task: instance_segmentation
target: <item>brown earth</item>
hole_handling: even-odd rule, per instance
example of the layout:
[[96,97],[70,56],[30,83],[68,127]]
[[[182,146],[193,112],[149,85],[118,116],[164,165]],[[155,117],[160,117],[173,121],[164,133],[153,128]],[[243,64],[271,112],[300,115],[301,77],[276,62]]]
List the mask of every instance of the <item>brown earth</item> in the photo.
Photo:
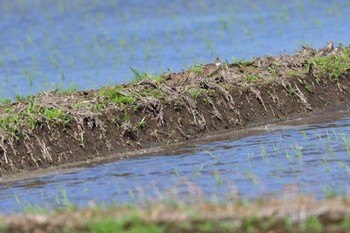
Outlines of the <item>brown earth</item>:
[[299,197],[291,200],[262,200],[251,203],[240,203],[220,205],[203,203],[189,206],[180,205],[174,206],[163,204],[154,204],[144,209],[138,209],[127,207],[100,209],[61,210],[46,214],[36,214],[0,216],[0,232],[9,233],[34,232],[38,233],[43,232],[47,233],[56,232],[176,232],[180,233],[191,232],[246,232],[263,233],[270,232],[289,233],[304,232],[347,233],[350,229],[350,199],[334,199],[319,201],[303,197]]
[[348,108],[350,93],[350,47],[334,48],[332,44],[319,51],[305,47],[295,55],[269,56],[255,58],[250,62],[239,61],[232,64],[224,63],[217,67],[213,64],[194,67],[179,73],[164,74],[160,77],[136,73],[138,79],[133,83],[108,87],[96,90],[62,93],[55,91],[41,93],[36,96],[31,96],[17,102],[0,105],[0,175],[8,174],[25,170],[33,170],[78,161],[83,161],[128,151],[191,140],[226,130],[235,130],[314,114],[339,108]]

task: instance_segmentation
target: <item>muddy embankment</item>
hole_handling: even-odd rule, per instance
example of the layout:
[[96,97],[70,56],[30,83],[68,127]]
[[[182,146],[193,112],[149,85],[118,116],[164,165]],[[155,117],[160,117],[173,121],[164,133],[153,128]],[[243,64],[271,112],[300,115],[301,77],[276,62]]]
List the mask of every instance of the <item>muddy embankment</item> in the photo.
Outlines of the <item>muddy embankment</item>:
[[303,197],[285,201],[260,201],[253,203],[241,203],[220,205],[203,202],[197,205],[182,205],[176,206],[157,204],[145,209],[138,209],[127,207],[104,209],[84,209],[74,211],[70,210],[62,210],[46,214],[0,216],[0,231],[9,233],[32,232],[154,232],[210,232],[214,233],[219,232],[265,232],[293,233],[302,232],[349,233],[350,225],[350,199],[335,199],[319,201]]
[[0,175],[8,174],[24,170],[32,170],[77,161],[82,161],[127,151],[190,140],[225,130],[234,130],[313,114],[342,107],[348,108],[350,93],[350,47],[334,47],[330,44],[321,50],[303,48],[295,55],[269,56],[255,58],[250,61],[237,61],[232,64],[223,62],[219,65],[211,64],[193,66],[182,72],[161,75],[157,77],[134,70],[136,80],[130,84],[105,87],[98,90],[82,91],[53,91],[41,93],[36,96],[31,96],[14,103],[4,103],[0,105]]

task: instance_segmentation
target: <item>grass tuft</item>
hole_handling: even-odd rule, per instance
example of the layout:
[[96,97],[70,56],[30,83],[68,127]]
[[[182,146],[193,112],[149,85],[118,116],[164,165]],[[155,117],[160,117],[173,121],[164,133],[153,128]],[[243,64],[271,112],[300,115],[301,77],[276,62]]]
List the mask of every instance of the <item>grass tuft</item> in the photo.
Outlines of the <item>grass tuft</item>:
[[193,66],[188,68],[187,71],[193,72],[197,74],[202,74],[203,72],[203,68],[200,64],[196,64]]
[[345,50],[343,54],[339,56],[330,56],[318,57],[316,56],[311,58],[307,61],[306,72],[309,73],[314,69],[318,70],[319,75],[324,76],[329,76],[334,78],[337,79],[345,72],[350,69],[350,53]]

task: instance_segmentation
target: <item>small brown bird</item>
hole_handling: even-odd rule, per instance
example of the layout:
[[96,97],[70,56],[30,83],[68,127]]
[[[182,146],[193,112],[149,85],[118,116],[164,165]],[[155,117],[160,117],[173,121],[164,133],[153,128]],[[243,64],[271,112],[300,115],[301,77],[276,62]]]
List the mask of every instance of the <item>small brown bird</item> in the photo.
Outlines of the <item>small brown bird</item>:
[[343,52],[342,48],[338,47],[335,47],[331,53],[330,54],[330,55],[337,56],[344,54],[343,53]]
[[215,63],[216,67],[219,67],[221,64],[221,62],[219,58],[217,57],[216,56]]
[[302,48],[299,52],[299,56],[300,55],[304,57],[308,57],[311,56],[315,54],[315,50],[306,46],[302,46]]
[[326,50],[328,52],[332,51],[334,48],[334,43],[332,41],[328,42],[328,44],[321,50]]
[[213,74],[218,70],[219,70],[221,63],[220,59],[217,57],[215,60],[214,64],[212,63],[206,64],[202,66],[203,69],[203,73],[202,74],[204,77],[209,76]]
[[328,54],[333,51],[334,47],[334,45],[332,41],[330,41],[325,47],[321,49],[317,52],[316,56],[322,56]]

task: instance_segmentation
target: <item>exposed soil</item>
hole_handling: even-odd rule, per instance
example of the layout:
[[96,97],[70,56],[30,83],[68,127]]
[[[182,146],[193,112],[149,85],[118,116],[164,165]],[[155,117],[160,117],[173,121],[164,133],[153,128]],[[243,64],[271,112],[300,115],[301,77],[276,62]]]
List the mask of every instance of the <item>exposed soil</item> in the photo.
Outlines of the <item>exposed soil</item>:
[[234,130],[313,114],[338,108],[348,108],[350,93],[350,47],[335,48],[330,44],[321,50],[302,48],[297,55],[268,56],[255,58],[251,61],[220,65],[210,64],[195,67],[179,73],[164,74],[160,77],[137,73],[138,80],[129,84],[107,87],[97,90],[61,93],[57,91],[44,92],[21,100],[17,102],[0,105],[0,175],[26,170],[32,170],[77,161],[82,161],[127,151],[189,140],[230,129]]
[[9,233],[34,232],[43,232],[47,233],[56,232],[184,232],[253,232],[257,233],[274,232],[285,233],[307,232],[330,233],[350,232],[350,199],[335,199],[319,201],[302,197],[289,200],[259,201],[252,203],[241,203],[220,205],[206,204],[201,204],[184,207],[183,205],[173,206],[161,204],[156,204],[146,209],[138,210],[129,207],[123,208],[102,209],[66,210],[57,211],[53,213],[45,214],[14,215],[10,216],[0,216],[0,231]]

